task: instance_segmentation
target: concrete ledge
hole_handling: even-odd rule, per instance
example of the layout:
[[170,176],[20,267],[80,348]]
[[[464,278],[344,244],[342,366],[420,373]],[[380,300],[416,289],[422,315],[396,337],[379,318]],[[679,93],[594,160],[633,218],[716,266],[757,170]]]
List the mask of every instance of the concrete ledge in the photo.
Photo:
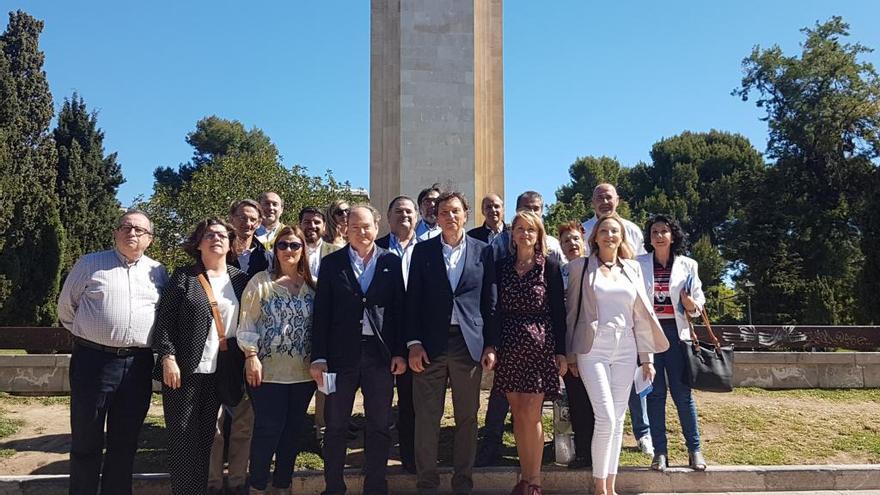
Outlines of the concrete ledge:
[[[706,472],[700,473],[683,468],[673,468],[665,473],[657,473],[645,468],[625,468],[618,475],[618,490],[623,493],[706,493],[756,491],[798,491],[865,490],[880,491],[880,465],[802,465],[798,466],[711,466]],[[0,476],[0,495],[66,495],[68,478],[65,474],[48,476]],[[562,468],[551,468],[545,472],[544,490],[549,493],[587,493],[591,484],[591,473],[586,470],[569,470]],[[476,469],[474,475],[474,493],[508,493],[517,480],[517,470],[498,467]],[[135,474],[134,493],[141,495],[170,494],[170,480],[167,474]],[[306,495],[317,495],[324,489],[323,474],[317,471],[296,473],[293,479],[294,493]],[[392,468],[388,474],[389,492],[394,493],[415,493],[415,476],[404,473],[398,468]],[[362,493],[362,477],[358,470],[352,469],[345,472],[349,494],[356,495]],[[441,469],[440,492],[446,492],[450,486],[451,470]]]
[[[836,388],[880,388],[880,352],[813,353],[807,352],[742,352],[735,352],[734,387],[758,387],[768,389]],[[69,392],[69,382],[68,373],[70,356],[66,354],[52,355],[0,355],[0,392],[8,392],[49,395]],[[491,388],[492,373],[484,373],[482,384],[483,389]],[[162,390],[160,384],[154,381],[154,391]]]

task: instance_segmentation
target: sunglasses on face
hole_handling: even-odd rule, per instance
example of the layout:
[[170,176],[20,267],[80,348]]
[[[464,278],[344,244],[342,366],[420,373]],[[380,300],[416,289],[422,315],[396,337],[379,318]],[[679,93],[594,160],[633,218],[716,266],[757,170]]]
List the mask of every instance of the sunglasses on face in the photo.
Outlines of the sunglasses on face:
[[302,244],[299,242],[294,242],[280,241],[276,243],[277,250],[282,251],[290,250],[294,251],[298,250],[302,248]]
[[348,216],[350,209],[346,208],[347,209],[339,209],[335,211],[334,215],[337,216]]

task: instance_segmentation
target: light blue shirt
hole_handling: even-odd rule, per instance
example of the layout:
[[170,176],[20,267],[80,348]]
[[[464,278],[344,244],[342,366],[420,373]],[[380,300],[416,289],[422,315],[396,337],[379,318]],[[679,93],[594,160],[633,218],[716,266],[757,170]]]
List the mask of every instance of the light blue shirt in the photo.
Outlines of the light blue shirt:
[[414,234],[410,241],[405,247],[401,245],[398,238],[394,233],[390,233],[389,240],[389,250],[399,256],[402,262],[402,272],[405,289],[407,285],[410,263],[415,244],[418,242],[418,238]]
[[437,223],[431,228],[422,218],[417,224],[415,231],[415,234],[418,241],[424,241],[440,235],[441,229]]
[[[369,259],[366,263],[353,248],[349,247],[349,256],[352,269],[364,296],[364,302],[366,302],[366,294],[374,276],[376,267],[377,251],[374,245]],[[375,335],[370,325],[367,310],[365,307],[362,320],[362,335]]]

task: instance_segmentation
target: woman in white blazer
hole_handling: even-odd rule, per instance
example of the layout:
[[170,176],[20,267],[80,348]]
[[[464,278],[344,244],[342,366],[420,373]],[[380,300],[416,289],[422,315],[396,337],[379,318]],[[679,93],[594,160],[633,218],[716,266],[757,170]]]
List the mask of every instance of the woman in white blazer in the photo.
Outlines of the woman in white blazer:
[[690,339],[688,316],[699,317],[705,302],[696,261],[685,256],[686,237],[677,221],[669,215],[654,215],[648,221],[645,228],[646,236],[645,247],[648,253],[638,257],[644,279],[646,292],[653,301],[654,310],[670,343],[669,350],[655,355],[655,367],[657,374],[652,391],[647,398],[647,408],[653,445],[655,451],[651,466],[653,470],[664,471],[668,466],[668,448],[665,416],[667,387],[677,409],[682,431],[689,454],[689,467],[701,471],[706,469],[706,462],[701,452],[696,406],[686,373],[686,357],[678,342]]
[[626,231],[622,220],[616,213],[599,217],[588,239],[591,256],[572,260],[569,264],[569,281],[566,293],[567,332],[566,339],[568,363],[575,363],[586,388],[595,414],[595,428],[591,446],[595,495],[613,494],[621,446],[623,425],[631,387],[640,360],[642,375],[649,380],[654,378],[653,354],[667,350],[669,344],[653,311],[653,305],[647,295],[639,264],[631,258],[633,253],[626,240]]

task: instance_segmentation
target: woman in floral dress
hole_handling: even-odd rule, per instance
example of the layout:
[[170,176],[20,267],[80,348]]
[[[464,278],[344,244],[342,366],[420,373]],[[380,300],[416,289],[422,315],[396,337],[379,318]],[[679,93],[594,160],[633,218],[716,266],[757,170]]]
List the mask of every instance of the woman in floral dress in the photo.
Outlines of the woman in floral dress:
[[542,406],[545,399],[552,400],[559,394],[559,378],[567,369],[565,354],[565,325],[564,292],[560,266],[546,255],[546,234],[541,217],[530,211],[518,211],[512,222],[511,249],[513,254],[498,262],[498,314],[500,326],[500,343],[494,381],[495,392],[507,394],[514,420],[514,432],[521,468],[521,479],[511,493],[517,495],[538,495],[542,494],[540,472],[543,450]]

